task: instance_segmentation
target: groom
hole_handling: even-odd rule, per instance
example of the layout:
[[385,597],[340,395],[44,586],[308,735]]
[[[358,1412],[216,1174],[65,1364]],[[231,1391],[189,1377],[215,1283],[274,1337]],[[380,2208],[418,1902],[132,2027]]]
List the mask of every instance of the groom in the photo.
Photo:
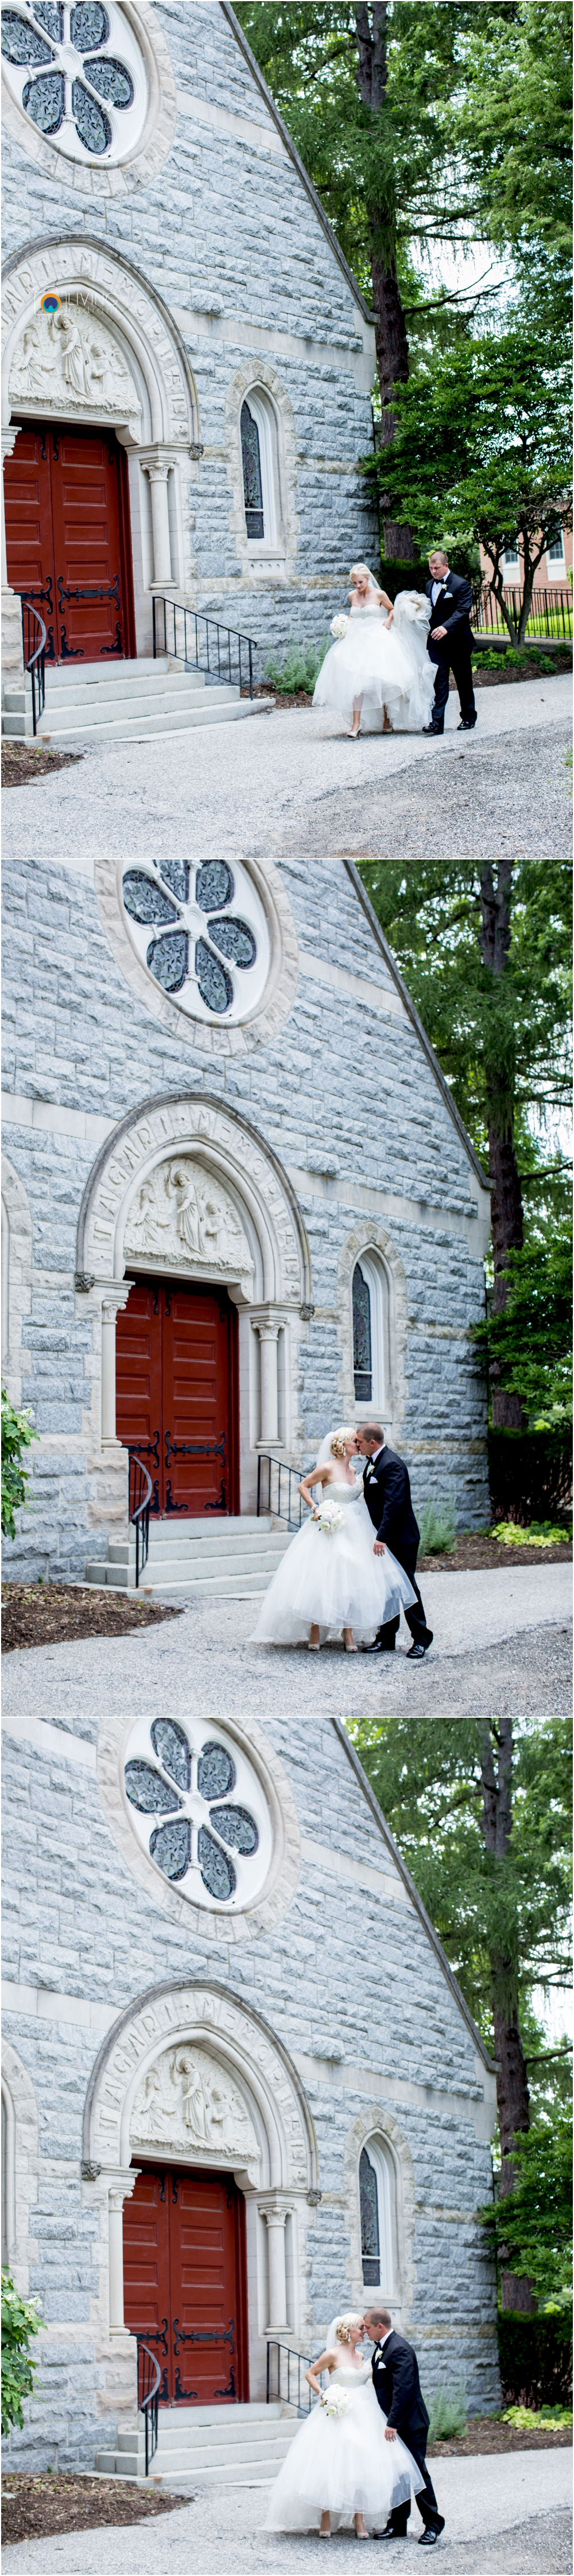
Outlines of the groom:
[[[373,1553],[384,1554],[386,1545],[407,1574],[415,1593],[415,1605],[405,1608],[405,1617],[413,1638],[408,1659],[422,1660],[433,1641],[433,1632],[427,1627],[422,1599],[415,1578],[420,1533],[412,1508],[409,1477],[406,1465],[387,1444],[381,1425],[364,1423],[357,1426],[355,1437],[356,1450],[367,1460],[363,1476],[363,1489],[368,1511],[376,1531]],[[394,1651],[401,1618],[397,1615],[380,1627],[372,1644],[362,1650],[368,1653]]]
[[458,730],[472,730],[476,724],[477,717],[472,678],[472,636],[470,622],[472,603],[472,587],[468,579],[450,571],[447,554],[439,547],[429,554],[429,580],[426,584],[426,595],[431,604],[427,649],[431,660],[436,666],[435,690],[431,720],[422,730],[427,734],[442,735],[449,690],[449,670],[452,669],[460,701],[461,715]]
[[[375,2348],[372,2358],[372,2374],[378,2403],[386,2416],[385,2439],[393,2441],[398,2435],[410,2453],[421,2484],[415,2487],[415,2498],[425,2526],[418,2545],[433,2547],[444,2527],[444,2518],[440,2515],[425,2459],[429,2417],[421,2392],[417,2358],[413,2348],[402,2335],[393,2330],[389,2312],[380,2306],[364,2311],[364,2327]],[[389,2541],[408,2536],[409,2501],[392,2509],[385,2529],[376,2536]]]

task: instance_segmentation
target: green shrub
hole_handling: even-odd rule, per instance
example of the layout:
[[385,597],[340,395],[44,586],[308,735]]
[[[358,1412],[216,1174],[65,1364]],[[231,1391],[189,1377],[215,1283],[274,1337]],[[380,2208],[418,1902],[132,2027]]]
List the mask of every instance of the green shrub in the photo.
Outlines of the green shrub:
[[436,1503],[429,1497],[425,1503],[420,1522],[420,1554],[425,1555],[452,1552],[456,1543],[456,1496],[454,1487],[450,1487],[445,1497],[440,1497]]
[[543,1522],[532,1521],[527,1528],[513,1522],[499,1522],[491,1530],[491,1535],[502,1543],[519,1546],[526,1545],[541,1547],[564,1543],[572,1534],[571,1528],[563,1524],[555,1524],[547,1520]]
[[558,2430],[567,2430],[571,2428],[573,2420],[572,2409],[567,2409],[559,2405],[555,2406],[546,2405],[537,2411],[523,2405],[514,2405],[505,2409],[502,2419],[516,2429],[523,2431],[542,2429],[546,2426]]
[[468,2409],[466,2386],[462,2378],[450,2385],[438,2385],[432,2400],[428,2438],[429,2443],[463,2436],[467,2429]]
[[498,2333],[500,2371],[504,2405],[522,2405],[539,2412],[543,2405],[569,2407],[572,2402],[572,2353],[571,2308],[563,2308],[531,2316],[518,2312],[498,2312]]
[[6,2434],[12,2425],[23,2426],[23,2399],[32,2392],[36,2364],[29,2354],[30,2340],[38,2333],[40,2323],[36,2303],[22,2300],[8,2271],[3,2270],[1,2277],[1,2411],[2,2433]]
[[312,695],[318,674],[331,640],[329,636],[322,636],[319,646],[289,640],[285,661],[281,665],[272,654],[268,655],[263,679],[269,679],[278,694],[292,695],[302,690]]
[[25,1500],[29,1478],[22,1466],[22,1453],[38,1435],[33,1431],[28,1412],[18,1413],[12,1405],[2,1384],[1,1397],[1,1527],[3,1535],[15,1536],[15,1511]]
[[516,1521],[527,1527],[535,1520],[556,1522],[560,1514],[566,1521],[570,1515],[572,1486],[572,1428],[566,1424],[555,1429],[517,1431],[490,1427],[488,1435],[488,1456],[492,1522]]

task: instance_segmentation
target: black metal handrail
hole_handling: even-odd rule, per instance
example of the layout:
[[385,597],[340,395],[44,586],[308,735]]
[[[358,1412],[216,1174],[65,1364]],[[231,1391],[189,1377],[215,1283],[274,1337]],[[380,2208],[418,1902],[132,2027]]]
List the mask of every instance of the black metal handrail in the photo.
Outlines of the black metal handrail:
[[[153,656],[169,651],[189,669],[205,668],[210,676],[219,678],[233,684],[234,666],[237,661],[240,693],[243,688],[242,645],[247,654],[250,699],[254,698],[253,653],[259,649],[254,639],[172,598],[154,594],[152,604],[153,626]],[[206,658],[204,664],[200,660],[199,626],[205,629],[205,638],[201,640],[201,649]],[[210,646],[210,630],[215,633],[216,642]],[[168,628],[173,640],[168,643]]]
[[[281,2343],[273,2341],[267,2343],[267,2378],[266,2395],[267,2403],[281,2402],[296,2406],[298,2414],[304,2415],[309,2412],[314,2401],[314,2393],[309,2385],[302,2394],[301,2374],[306,2372],[311,2365],[309,2359]],[[297,2392],[295,2396],[292,2390],[292,2379]],[[273,2364],[270,2358],[272,2354],[276,2357]]]
[[135,1585],[139,1588],[140,1570],[142,1573],[148,1558],[150,1505],[152,1496],[152,1481],[148,1471],[135,1451],[130,1449],[128,1453],[129,1467],[129,1521],[135,1528],[136,1562]]
[[[45,702],[45,654],[47,631],[42,617],[31,601],[23,595],[21,601],[24,672],[29,672],[31,680],[33,733],[36,737],[38,718],[43,711]],[[34,630],[40,630],[40,640],[38,641]]]
[[157,2448],[158,2436],[158,2408],[161,2373],[157,2360],[144,2340],[137,2336],[138,2412],[143,2412],[145,2431],[145,2476],[148,2477],[150,2465]]
[[[572,593],[567,585],[558,585],[534,589],[526,623],[526,631],[541,627],[549,640],[563,638],[572,640]],[[487,581],[483,584],[478,599],[473,603],[472,624],[478,635],[482,632],[500,634],[508,640],[508,628],[505,622],[499,600]],[[514,626],[518,626],[523,600],[522,588],[504,583],[504,601],[509,610]]]
[[[296,1530],[301,1527],[304,1511],[309,1509],[298,1492],[298,1487],[305,1470],[288,1466],[286,1462],[262,1452],[258,1457],[257,1516],[273,1513],[287,1522],[288,1528]],[[287,1509],[281,1499],[282,1478],[287,1480]],[[277,1478],[277,1501],[273,1500],[273,1470]],[[293,1484],[295,1488],[296,1498],[292,1506],[291,1489]]]

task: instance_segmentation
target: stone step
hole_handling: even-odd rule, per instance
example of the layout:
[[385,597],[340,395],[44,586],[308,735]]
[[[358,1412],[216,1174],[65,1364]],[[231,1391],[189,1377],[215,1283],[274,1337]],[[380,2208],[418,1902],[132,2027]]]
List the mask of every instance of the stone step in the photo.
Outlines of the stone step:
[[[148,1564],[159,1576],[169,1566],[175,1569],[185,1566],[209,1574],[219,1569],[223,1563],[231,1570],[241,1570],[244,1566],[267,1559],[275,1561],[282,1552],[286,1542],[284,1534],[278,1531],[264,1540],[256,1540],[250,1545],[249,1540],[219,1547],[193,1543],[156,1549],[149,1548]],[[112,1542],[108,1546],[107,1562],[117,1567],[135,1565],[135,1544]]]
[[[166,664],[143,670],[141,677],[136,678],[134,665],[127,675],[123,663],[113,676],[98,674],[95,682],[91,682],[86,675],[66,675],[63,687],[57,687],[55,677],[46,677],[45,716],[57,713],[59,720],[64,710],[90,707],[93,711],[120,703],[137,707],[141,702],[186,702],[189,697],[206,694],[206,675],[199,671],[171,672]],[[6,687],[3,700],[5,711],[21,710],[25,693],[21,686]],[[221,684],[228,690],[230,685],[226,678]]]
[[[153,736],[174,736],[182,730],[244,719],[269,711],[276,704],[272,696],[252,700],[240,697],[239,690],[222,681],[202,690],[193,685],[185,700],[176,691],[172,702],[168,686],[160,702],[155,692],[151,697],[137,690],[122,716],[109,712],[114,698],[99,705],[96,697],[87,704],[76,700],[66,708],[62,703],[46,705],[38,724],[36,738],[37,742],[72,743],[94,737],[107,741],[146,740]],[[20,708],[2,708],[2,733],[4,740],[32,739],[31,701],[22,694]]]
[[[269,1568],[267,1565],[259,1570],[239,1575],[227,1575],[220,1573],[213,1577],[179,1574],[175,1576],[155,1575],[155,1580],[148,1579],[147,1565],[140,1574],[140,1593],[143,1587],[160,1595],[162,1599],[183,1594],[190,1597],[197,1595],[236,1597],[241,1598],[266,1592],[269,1581]],[[87,1584],[130,1593],[135,1590],[135,1582],[128,1579],[128,1569],[111,1570],[108,1578],[103,1560],[92,1560],[87,1563],[85,1580]]]

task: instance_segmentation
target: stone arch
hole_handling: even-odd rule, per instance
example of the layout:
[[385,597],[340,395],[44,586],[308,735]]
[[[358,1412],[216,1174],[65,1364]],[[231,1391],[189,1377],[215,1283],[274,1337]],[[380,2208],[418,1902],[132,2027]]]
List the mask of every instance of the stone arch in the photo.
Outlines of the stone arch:
[[408,1292],[403,1263],[387,1228],[366,1217],[357,1221],[341,1247],[337,1273],[337,1304],[339,1348],[341,1356],[339,1383],[339,1400],[342,1420],[353,1421],[369,1414],[369,1405],[358,1403],[355,1398],[353,1360],[353,1319],[352,1296],[354,1270],[362,1255],[372,1254],[383,1268],[388,1289],[388,1329],[390,1368],[390,1402],[385,1415],[384,1429],[392,1442],[399,1435],[405,1412],[408,1390],[405,1370],[408,1330]]
[[2,1369],[10,1399],[18,1408],[21,1403],[22,1336],[23,1321],[31,1312],[32,1267],[33,1259],[33,1233],[31,1212],[25,1186],[6,1154],[2,1155],[2,1247],[3,1261],[2,1284]]
[[39,2124],[36,2097],[29,2074],[11,2043],[4,2037],[2,2045],[2,2101],[6,2124],[5,2136],[6,2250],[8,2264],[22,2296],[28,2296],[30,2263],[38,2252],[33,2235],[33,2209],[37,2201],[39,2161]]
[[[34,241],[6,264],[3,307],[2,418],[8,424],[11,414],[10,385],[16,354],[26,329],[34,327],[43,295],[53,290],[76,309],[100,320],[125,362],[126,385],[104,409],[128,449],[151,444],[188,455],[199,445],[199,408],[196,390],[179,329],[161,298],[134,265],[90,234]],[[17,396],[17,407],[29,416],[44,416],[51,403],[49,388]],[[102,399],[82,399],[77,418],[102,420]],[[62,392],[51,406],[62,416]],[[129,379],[133,388],[130,410]]]
[[[106,2037],[92,2071],[85,2102],[82,2151],[84,2164],[113,2172],[130,2169],[136,2100],[146,2077],[166,2054],[178,2048],[197,2049],[219,2068],[246,2106],[259,2143],[260,2189],[308,2194],[316,2192],[317,2152],[313,2120],[302,2083],[283,2045],[263,2019],[225,1986],[192,1979],[166,1982],[135,1998]],[[190,2132],[188,2163],[204,2164],[218,2155]],[[239,2154],[234,2158],[231,2138],[226,2163],[246,2169],[241,2134]],[[157,2137],[158,2152],[170,2152],[169,2125]],[[181,2143],[171,2150],[181,2160]]]
[[[264,363],[255,367],[252,359],[235,371],[227,390],[225,405],[225,442],[228,480],[231,496],[230,527],[235,536],[242,570],[252,584],[259,560],[267,581],[271,565],[291,579],[295,563],[300,523],[297,511],[297,441],[294,417],[288,394],[275,368]],[[276,521],[273,544],[256,545],[248,540],[246,531],[240,423],[242,406],[251,393],[260,397],[274,425],[276,488],[275,499]]]
[[359,2165],[362,2148],[371,2140],[380,2145],[394,2175],[394,2216],[397,2276],[396,2293],[400,2322],[404,2326],[412,2311],[416,2274],[414,2262],[414,2243],[416,2212],[416,2194],[414,2170],[409,2147],[393,2115],[378,2100],[364,2105],[348,2133],[343,2154],[343,2198],[348,2217],[350,2244],[348,2271],[351,2285],[351,2302],[360,2306],[364,2303],[365,2295],[362,2273]]
[[[311,1302],[310,1258],[306,1235],[294,1191],[277,1157],[240,1115],[210,1096],[181,1093],[151,1100],[127,1117],[100,1153],[84,1193],[77,1237],[77,1274],[88,1283],[122,1281],[125,1273],[125,1244],[131,1210],[148,1176],[176,1155],[188,1155],[224,1184],[242,1227],[252,1266],[252,1296],[256,1303],[295,1307]],[[239,1251],[220,1265],[220,1275],[238,1283],[237,1303],[246,1303],[237,1270]],[[191,1255],[184,1253],[179,1265],[189,1274]],[[177,1255],[170,1266],[177,1269]]]

